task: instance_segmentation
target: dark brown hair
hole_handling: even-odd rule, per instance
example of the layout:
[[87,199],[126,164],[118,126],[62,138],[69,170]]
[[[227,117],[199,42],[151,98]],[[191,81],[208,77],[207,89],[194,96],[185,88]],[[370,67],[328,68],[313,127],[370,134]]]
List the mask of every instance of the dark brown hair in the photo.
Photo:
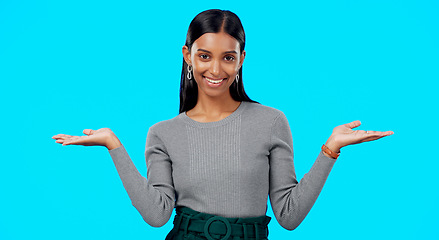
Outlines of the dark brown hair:
[[[205,33],[216,33],[223,31],[236,39],[240,46],[240,55],[243,51],[245,46],[245,33],[240,20],[237,15],[232,12],[227,10],[211,9],[212,10],[207,10],[200,13],[193,19],[189,26],[186,39],[185,45],[190,50],[194,42]],[[179,112],[181,113],[194,108],[197,102],[198,94],[198,87],[196,82],[187,79],[187,63],[183,60],[183,64],[181,76],[180,93],[180,105]],[[255,102],[248,97],[244,90],[242,72],[242,66],[239,70],[239,82],[234,81],[229,89],[232,98],[237,101],[246,101]]]

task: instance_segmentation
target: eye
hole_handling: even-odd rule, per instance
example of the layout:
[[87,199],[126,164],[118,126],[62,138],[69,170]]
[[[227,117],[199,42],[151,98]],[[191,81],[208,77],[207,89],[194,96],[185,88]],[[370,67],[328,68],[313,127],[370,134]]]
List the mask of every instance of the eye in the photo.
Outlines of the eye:
[[226,62],[227,61],[234,61],[235,59],[235,57],[233,56],[229,56],[231,55],[225,57]]
[[199,57],[203,59],[207,59],[210,57],[208,55],[204,54],[200,54]]

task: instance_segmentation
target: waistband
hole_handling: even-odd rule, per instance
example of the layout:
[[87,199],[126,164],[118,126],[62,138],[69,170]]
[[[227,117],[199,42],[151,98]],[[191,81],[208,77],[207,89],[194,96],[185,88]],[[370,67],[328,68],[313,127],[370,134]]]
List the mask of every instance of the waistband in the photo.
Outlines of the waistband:
[[268,236],[268,228],[267,226],[271,219],[270,217],[265,216],[246,218],[227,218],[211,214],[203,213],[194,210],[187,207],[177,206],[176,209],[176,213],[174,220],[174,227],[173,229],[166,239],[172,239],[172,236],[182,229],[186,235],[189,232],[198,232],[209,240],[220,239],[225,240],[230,238],[228,237],[239,237],[245,240],[250,239],[266,239]]

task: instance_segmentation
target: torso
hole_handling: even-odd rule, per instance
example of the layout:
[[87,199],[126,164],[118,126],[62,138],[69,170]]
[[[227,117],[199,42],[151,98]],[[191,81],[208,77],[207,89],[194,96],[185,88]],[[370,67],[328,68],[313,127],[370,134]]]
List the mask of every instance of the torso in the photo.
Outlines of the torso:
[[[164,144],[172,163],[172,174],[174,185],[177,195],[177,205],[190,207],[195,210],[227,217],[252,217],[265,215],[269,186],[269,161],[268,157],[270,148],[271,128],[273,121],[279,113],[277,110],[254,103],[243,102],[237,110],[217,121],[202,122],[205,118],[193,118],[183,113],[171,120],[159,123],[154,127]],[[160,134],[164,130],[173,134]]]

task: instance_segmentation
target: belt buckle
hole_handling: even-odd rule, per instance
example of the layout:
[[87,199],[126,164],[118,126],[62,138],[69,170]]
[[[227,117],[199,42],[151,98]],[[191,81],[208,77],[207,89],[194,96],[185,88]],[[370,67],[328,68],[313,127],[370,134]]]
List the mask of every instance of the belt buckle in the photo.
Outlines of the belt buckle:
[[209,230],[209,226],[215,221],[220,221],[224,223],[226,227],[227,230],[226,235],[220,240],[226,240],[230,237],[232,229],[231,228],[230,222],[225,218],[220,216],[215,216],[208,219],[204,226],[204,233],[207,239],[210,240],[216,240],[210,235]]

